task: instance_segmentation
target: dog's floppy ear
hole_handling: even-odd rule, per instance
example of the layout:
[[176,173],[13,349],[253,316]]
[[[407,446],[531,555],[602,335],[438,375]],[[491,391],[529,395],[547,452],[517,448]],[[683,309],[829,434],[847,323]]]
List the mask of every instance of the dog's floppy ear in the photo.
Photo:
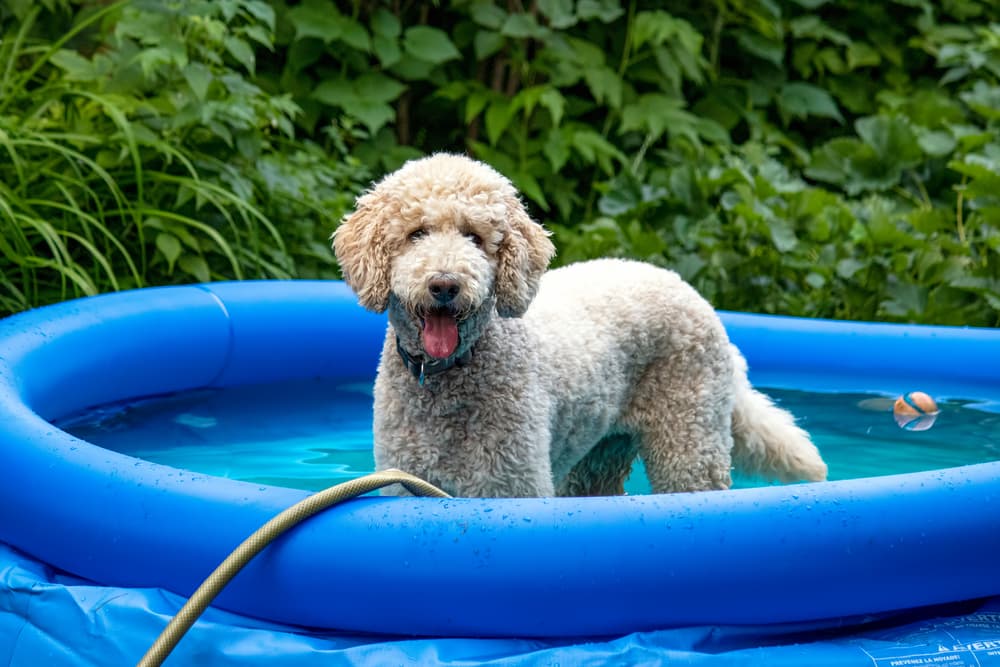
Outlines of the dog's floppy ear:
[[498,251],[498,266],[496,282],[497,310],[502,317],[519,317],[525,312],[537,291],[540,279],[555,252],[555,248],[549,239],[549,232],[529,217],[517,195],[512,193],[505,202],[507,224]]
[[367,309],[376,312],[384,312],[388,305],[390,286],[390,262],[385,240],[383,215],[370,194],[358,199],[355,211],[343,219],[333,234],[333,247],[345,281],[355,292],[361,305]]

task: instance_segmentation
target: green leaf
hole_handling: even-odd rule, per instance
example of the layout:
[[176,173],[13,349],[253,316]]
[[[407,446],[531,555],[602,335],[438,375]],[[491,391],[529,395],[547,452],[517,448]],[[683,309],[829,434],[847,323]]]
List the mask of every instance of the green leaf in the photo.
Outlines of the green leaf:
[[313,91],[310,97],[323,103],[340,108],[350,116],[362,122],[372,135],[395,118],[395,111],[388,103],[394,100],[406,89],[405,85],[383,74],[376,72],[371,72],[353,80],[346,78],[327,79],[319,84]]
[[825,90],[807,83],[795,82],[785,84],[781,87],[777,100],[778,105],[784,115],[793,118],[801,118],[812,116],[832,118],[842,122],[843,118],[832,96]]
[[782,42],[777,40],[771,39],[758,34],[744,30],[737,30],[736,35],[737,41],[741,47],[750,53],[779,67],[782,65],[784,58],[784,46]]
[[395,37],[391,37],[380,34],[376,34],[372,41],[372,49],[382,66],[386,68],[391,67],[400,61],[402,53]]
[[444,31],[427,26],[414,26],[406,29],[404,36],[404,50],[415,58],[437,65],[461,57],[460,53]]
[[972,90],[961,93],[959,97],[972,109],[985,118],[995,120],[1000,119],[1000,86],[992,86],[981,80],[976,82]]
[[251,15],[266,25],[269,30],[274,31],[276,23],[276,18],[274,10],[265,0],[251,0],[241,3],[244,9]]
[[436,66],[434,63],[426,61],[413,57],[403,57],[390,69],[392,74],[403,80],[410,81],[429,81]]
[[481,26],[495,31],[500,29],[507,17],[507,13],[501,8],[491,2],[478,2],[472,5],[469,9],[470,16],[474,22]]
[[475,55],[478,60],[484,60],[488,58],[501,50],[504,44],[504,37],[500,34],[496,32],[485,30],[479,30],[475,35],[473,42]]
[[406,89],[405,85],[394,79],[378,72],[368,72],[355,79],[351,86],[355,95],[365,101],[383,103],[392,101],[399,97]]
[[560,30],[568,28],[576,24],[578,20],[573,10],[573,0],[538,0],[537,4],[540,13],[548,19],[549,25],[553,28]]
[[[326,49],[323,43],[316,39],[294,40],[286,52],[286,61],[285,70],[287,76],[293,76],[317,62],[324,54]],[[296,77],[292,79],[293,86],[303,86],[307,84],[303,77]]]
[[787,253],[794,249],[799,243],[792,224],[786,220],[778,219],[772,219],[769,223],[769,230],[772,241],[776,249],[782,253]]
[[953,224],[952,212],[945,209],[924,208],[914,210],[907,215],[907,220],[917,232],[928,235],[941,231],[945,232],[950,231]]
[[616,0],[579,0],[577,6],[577,14],[580,19],[586,21],[596,18],[605,23],[609,23],[617,19],[625,13],[620,3]]
[[955,99],[952,93],[946,89],[919,89],[904,97],[904,106],[899,110],[915,124],[934,129],[946,128],[949,124],[961,124],[967,119],[967,111],[959,101]]
[[549,132],[545,143],[542,150],[551,167],[553,172],[559,172],[569,159],[571,152],[571,143],[572,133],[567,128],[563,128],[558,131]]
[[594,67],[584,70],[584,78],[595,100],[600,104],[606,103],[612,108],[618,109],[621,105],[623,92],[623,82],[616,72],[606,66]]
[[515,106],[508,99],[498,99],[491,104],[487,110],[485,116],[485,126],[489,143],[494,146],[508,126],[513,118],[517,110]]
[[949,131],[955,136],[961,151],[968,152],[974,151],[988,144],[995,139],[995,133],[985,130],[978,126],[958,124],[953,124],[948,126]]
[[295,30],[295,39],[315,38],[327,43],[340,38],[343,28],[343,23],[338,19],[342,17],[332,0],[304,0],[304,2],[288,10],[288,18]]
[[540,95],[538,99],[538,103],[549,111],[552,121],[553,127],[558,127],[562,119],[566,103],[565,99],[558,89],[551,87],[547,87]]
[[200,282],[209,282],[211,278],[211,274],[207,263],[203,257],[199,255],[192,255],[188,254],[180,258],[178,265],[184,272],[193,277]]
[[255,69],[255,55],[253,49],[245,40],[234,36],[227,36],[224,41],[225,48],[233,57],[249,71],[253,73]]
[[341,32],[337,39],[342,42],[353,48],[367,53],[371,51],[372,47],[368,32],[363,25],[352,19],[345,17],[340,17],[338,20],[342,22]]
[[513,38],[520,39],[534,38],[535,39],[542,39],[548,35],[548,29],[538,24],[534,16],[526,13],[515,13],[509,15],[504,22],[500,31],[502,35]]
[[384,8],[379,8],[372,17],[371,24],[372,30],[375,35],[393,39],[399,37],[402,32],[402,28],[400,20],[391,12]]
[[913,154],[920,160],[921,152],[914,140],[907,144],[904,138],[899,146],[901,135],[894,132],[891,126],[880,124],[862,124],[863,136],[874,145],[847,137],[837,138],[827,142],[813,151],[805,174],[811,178],[840,185],[852,196],[868,190],[883,190],[893,187],[899,182],[903,168],[910,165]]
[[633,24],[633,48],[637,48],[647,43],[659,45],[672,38],[677,34],[680,21],[668,13],[662,10],[638,12],[635,16]]
[[923,151],[927,154],[934,157],[941,157],[949,154],[953,152],[957,145],[957,141],[949,132],[941,131],[931,131],[922,133],[918,135],[918,144]]
[[200,62],[191,62],[183,70],[183,76],[191,89],[199,101],[205,101],[209,87],[213,79],[213,75],[211,71],[207,66]]
[[489,91],[483,89],[479,89],[465,95],[466,104],[464,114],[465,122],[469,123],[481,113],[486,106],[492,96]]
[[521,171],[515,171],[509,175],[511,180],[517,189],[526,195],[530,199],[536,203],[544,210],[549,210],[549,205],[543,193],[543,190],[535,177],[529,173]]
[[686,116],[690,116],[693,120],[693,127],[700,136],[709,141],[721,145],[727,145],[731,142],[729,133],[722,125],[710,118],[699,117],[695,115],[684,112]]
[[808,177],[830,183],[841,185],[846,182],[848,174],[851,170],[851,160],[862,148],[861,142],[854,138],[846,137],[841,137],[829,141],[816,148],[811,155],[809,164],[804,172]]
[[572,50],[572,57],[578,65],[585,69],[605,66],[605,52],[595,44],[581,39],[573,38],[567,40]]
[[405,85],[381,73],[371,72],[353,80],[345,78],[328,79],[319,84],[313,92],[311,97],[327,104],[339,106],[349,105],[361,102],[377,102],[384,103],[396,99],[405,89]]
[[677,257],[673,268],[687,281],[691,281],[707,266],[707,262],[700,255],[693,253],[685,253]]
[[243,32],[246,36],[258,44],[267,48],[273,51],[273,41],[271,33],[261,26],[257,25],[252,25],[245,28]]
[[966,195],[987,197],[994,196],[1000,191],[1000,161],[978,154],[972,154],[964,157],[961,161],[955,160],[949,161],[947,167],[970,178],[970,182],[965,187]]
[[816,289],[820,289],[826,285],[826,278],[815,272],[809,272],[804,279],[807,285]]
[[700,146],[702,137],[716,144],[726,145],[730,141],[728,132],[713,120],[696,116],[683,108],[684,100],[665,95],[654,93],[643,95],[622,110],[622,121],[619,127],[619,134],[631,131],[642,131],[654,139],[667,132],[673,137],[685,137],[693,146]]
[[311,98],[332,106],[342,106],[345,102],[349,103],[355,101],[356,97],[356,93],[348,80],[343,78],[337,78],[335,79],[328,79],[320,83],[313,91],[310,96]]
[[622,112],[622,121],[619,129],[620,133],[639,131],[658,137],[666,131],[668,123],[677,119],[676,112],[682,113],[683,101],[663,94],[653,93],[640,96],[635,102],[626,106]]
[[605,191],[598,200],[598,210],[605,215],[615,217],[635,211],[643,202],[641,184],[634,174],[624,170],[608,183]]
[[917,316],[924,311],[927,306],[927,300],[928,292],[927,288],[908,283],[890,283],[885,289],[891,298],[882,302],[881,307],[889,315],[906,318]]
[[920,163],[922,156],[915,134],[906,121],[898,117],[890,117],[879,115],[858,119],[855,124],[856,131],[865,143],[873,148],[877,156],[887,164],[908,168]]
[[167,261],[168,265],[168,273],[172,273],[176,262],[182,252],[182,245],[176,236],[163,232],[157,234],[155,243],[157,248]]
[[385,125],[395,119],[395,110],[388,104],[375,102],[364,100],[360,100],[344,110],[359,120],[366,125],[370,133],[374,134]]
[[881,57],[878,51],[865,42],[851,42],[847,50],[847,62],[848,68],[852,70],[864,67],[878,66],[881,62]]
[[809,38],[818,41],[828,41],[843,46],[851,44],[851,40],[846,34],[831,27],[818,16],[814,15],[806,15],[794,18],[789,24],[789,28],[793,36],[799,39]]
[[61,49],[52,55],[51,62],[61,69],[66,73],[66,78],[71,81],[92,81],[96,80],[97,76],[93,63],[88,59],[82,56],[76,51]]
[[612,159],[623,165],[626,161],[625,155],[599,133],[589,128],[577,127],[572,135],[571,144],[574,150],[589,163],[598,164],[605,173],[612,173],[617,170],[612,163]]
[[859,270],[863,269],[868,265],[864,262],[854,258],[844,258],[837,263],[836,267],[836,271],[839,276],[845,279],[851,279]]

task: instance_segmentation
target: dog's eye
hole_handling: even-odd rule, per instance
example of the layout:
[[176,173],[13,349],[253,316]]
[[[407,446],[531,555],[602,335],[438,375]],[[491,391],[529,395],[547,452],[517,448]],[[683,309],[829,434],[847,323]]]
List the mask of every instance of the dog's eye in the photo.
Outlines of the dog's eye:
[[424,237],[427,233],[425,229],[419,228],[410,233],[408,236],[408,240],[412,242]]
[[470,232],[465,233],[465,237],[471,241],[474,245],[478,247],[482,247],[483,243],[482,239],[477,233]]

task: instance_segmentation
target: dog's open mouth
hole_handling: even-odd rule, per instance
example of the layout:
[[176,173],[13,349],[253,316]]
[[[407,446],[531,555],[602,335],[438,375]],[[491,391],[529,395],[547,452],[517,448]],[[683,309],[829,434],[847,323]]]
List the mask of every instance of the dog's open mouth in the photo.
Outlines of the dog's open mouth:
[[458,323],[454,313],[446,309],[434,309],[426,312],[422,319],[422,339],[425,352],[432,357],[442,359],[450,357],[458,347],[459,340]]

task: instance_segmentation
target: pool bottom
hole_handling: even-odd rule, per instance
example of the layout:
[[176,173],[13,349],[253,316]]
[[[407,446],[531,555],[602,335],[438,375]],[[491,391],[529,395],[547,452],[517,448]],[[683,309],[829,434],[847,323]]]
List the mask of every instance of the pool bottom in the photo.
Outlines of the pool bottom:
[[[615,638],[547,639],[486,639],[393,637],[318,632],[261,621],[210,608],[177,647],[166,664],[190,664],[315,667],[342,664],[370,667],[403,664],[489,665],[519,666],[585,664],[663,664],[714,667],[734,665],[872,667],[892,667],[900,665],[1000,666],[1000,597],[862,619],[765,626],[703,626],[634,633]],[[44,664],[53,667],[109,667],[136,663],[184,600],[161,589],[103,587],[58,572],[0,543],[0,662],[11,666]],[[350,600],[336,600],[330,604],[350,604]]]

